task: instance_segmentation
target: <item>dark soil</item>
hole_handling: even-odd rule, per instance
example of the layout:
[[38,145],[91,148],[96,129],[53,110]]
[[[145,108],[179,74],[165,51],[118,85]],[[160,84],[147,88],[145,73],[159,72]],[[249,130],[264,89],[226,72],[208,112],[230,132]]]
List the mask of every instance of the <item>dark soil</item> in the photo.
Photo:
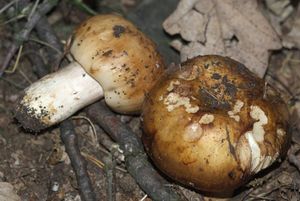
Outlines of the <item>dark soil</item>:
[[[24,44],[21,58],[15,70],[4,74],[0,81],[0,182],[8,182],[12,184],[22,201],[80,201],[75,175],[61,141],[58,126],[39,133],[30,133],[22,129],[18,122],[14,118],[13,111],[16,103],[23,89],[38,78],[34,70],[34,66],[26,55],[35,54],[43,59],[47,68],[55,68],[54,62],[47,59],[47,53],[50,48],[32,40]],[[98,12],[118,12],[128,17],[155,41],[160,44],[158,48],[164,56],[167,64],[179,61],[179,55],[168,46],[170,40],[162,30],[161,23],[176,7],[178,1],[172,0],[109,0],[95,1],[84,1]],[[260,175],[237,194],[232,200],[300,200],[299,190],[300,182],[299,170],[291,163],[286,160]],[[107,193],[107,181],[106,170],[100,164],[108,160],[110,152],[103,147],[93,133],[91,124],[84,118],[79,117],[73,120],[78,135],[80,148],[88,162],[88,172],[91,178],[98,200],[108,200]],[[281,89],[290,105],[291,110],[295,111],[300,107],[297,97],[291,96],[283,86],[289,86],[290,91],[295,94],[300,87],[299,78],[300,74],[299,63],[287,59],[289,54],[293,60],[300,60],[300,53],[296,50],[288,50],[275,53],[272,57],[267,79]],[[50,14],[48,19],[61,40],[65,42],[75,26],[88,17],[89,13],[75,4],[70,3],[71,1],[63,0]],[[135,201],[143,199],[150,201],[151,199],[145,197],[145,193],[140,189],[134,180],[127,172],[123,163],[118,161],[115,177],[116,189],[115,195],[117,201]],[[3,61],[14,38],[14,33],[22,28],[25,21],[21,19],[8,22],[6,21],[21,14],[13,10],[0,14],[0,61]],[[297,112],[292,112],[293,147],[289,153],[296,157],[295,161],[300,159],[297,154],[300,149],[300,139],[297,127],[300,121]],[[140,119],[137,117],[119,116],[121,120],[125,122],[140,136],[141,132],[140,125]],[[199,194],[180,187],[189,200],[198,201],[205,199]],[[99,136],[106,134],[100,128],[94,125]],[[11,1],[0,0],[0,9]],[[14,58],[9,69],[13,68],[16,57]],[[75,116],[85,116],[84,112],[80,112]],[[288,67],[282,68],[283,62]]]

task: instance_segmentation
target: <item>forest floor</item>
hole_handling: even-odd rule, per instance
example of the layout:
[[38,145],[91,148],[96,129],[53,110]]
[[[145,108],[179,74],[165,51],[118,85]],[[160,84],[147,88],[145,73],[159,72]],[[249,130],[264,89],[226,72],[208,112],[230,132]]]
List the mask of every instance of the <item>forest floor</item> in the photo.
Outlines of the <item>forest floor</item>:
[[[40,133],[30,133],[24,130],[15,119],[13,114],[14,108],[22,90],[38,79],[35,68],[35,64],[26,56],[33,54],[40,58],[48,69],[52,69],[55,62],[49,60],[48,51],[53,51],[53,47],[41,42],[33,31],[28,41],[23,44],[20,56],[15,55],[10,65],[0,79],[0,182],[10,183],[22,201],[80,201],[77,181],[68,156],[65,151],[64,145],[61,140],[59,128],[55,126]],[[275,166],[270,170],[259,175],[244,188],[239,191],[233,200],[290,200],[295,201],[300,200],[300,157],[298,153],[300,149],[300,137],[298,128],[300,124],[300,52],[297,45],[291,49],[282,48],[272,53],[265,78],[282,92],[285,100],[289,107],[292,119],[292,146],[285,160]],[[172,39],[163,31],[162,22],[176,9],[177,1],[168,0],[164,1],[165,6],[161,6],[162,1],[148,0],[103,0],[101,1],[86,1],[94,10],[100,13],[115,12],[121,13],[130,19],[159,45],[159,49],[165,58],[167,64],[180,61],[179,53],[168,45]],[[109,200],[107,196],[107,172],[104,167],[104,163],[110,155],[109,151],[99,143],[93,132],[93,128],[99,136],[106,135],[102,129],[85,118],[86,114],[83,110],[74,115],[73,121],[79,140],[79,146],[84,158],[88,161],[87,168],[98,200]],[[91,15],[89,11],[71,1],[63,0],[47,15],[48,20],[62,43],[66,43],[75,26]],[[4,11],[1,10],[12,1],[0,0],[0,63],[1,65],[15,39],[17,31],[21,31],[26,22],[23,10],[18,10],[15,3]],[[115,173],[115,196],[117,201],[151,200],[139,187],[134,179],[127,171],[124,163],[118,161]],[[136,116],[117,115],[120,120],[127,125],[140,137],[142,132],[140,118]],[[297,4],[291,4],[294,10],[287,19],[279,24],[282,30],[291,30],[299,9]],[[182,187],[178,187],[189,200],[197,201],[204,200],[200,193]]]

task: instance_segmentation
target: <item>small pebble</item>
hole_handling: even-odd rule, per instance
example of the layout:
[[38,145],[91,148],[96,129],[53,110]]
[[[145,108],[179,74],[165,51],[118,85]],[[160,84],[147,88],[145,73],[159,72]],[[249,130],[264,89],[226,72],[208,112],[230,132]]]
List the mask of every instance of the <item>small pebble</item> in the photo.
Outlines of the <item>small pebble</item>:
[[51,189],[53,192],[57,192],[59,189],[59,183],[55,181],[55,183],[54,181]]

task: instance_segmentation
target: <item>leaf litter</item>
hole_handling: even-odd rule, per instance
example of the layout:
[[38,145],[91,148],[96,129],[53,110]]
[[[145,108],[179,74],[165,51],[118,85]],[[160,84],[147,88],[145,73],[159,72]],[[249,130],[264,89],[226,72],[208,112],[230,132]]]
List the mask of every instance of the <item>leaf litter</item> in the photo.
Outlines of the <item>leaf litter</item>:
[[[180,52],[182,61],[200,54],[218,54],[228,56],[240,61],[260,76],[264,76],[266,80],[274,85],[283,92],[290,107],[293,123],[293,131],[292,147],[289,153],[290,157],[282,163],[263,175],[259,175],[254,181],[249,184],[243,192],[229,200],[299,200],[300,177],[299,168],[296,164],[300,159],[300,138],[298,130],[300,122],[300,104],[299,100],[300,88],[300,54],[299,50],[300,16],[299,6],[288,0],[266,0],[262,1],[248,0],[181,0],[176,9],[165,21],[163,25],[168,33],[177,37],[170,44]],[[1,111],[0,122],[0,151],[5,154],[0,156],[3,163],[0,163],[0,170],[4,176],[0,176],[0,182],[5,180],[12,184],[7,192],[13,194],[17,192],[22,199],[27,198],[33,200],[38,200],[47,195],[47,187],[50,181],[61,181],[61,191],[52,195],[53,201],[57,197],[75,201],[78,196],[72,187],[75,180],[70,167],[65,163],[61,163],[61,152],[56,156],[53,164],[49,163],[50,154],[61,146],[60,142],[54,143],[54,138],[58,136],[57,130],[47,134],[34,138],[19,131],[10,118],[7,108],[11,108],[15,98],[9,98],[17,96],[16,89],[2,80],[0,86],[0,107]],[[130,193],[118,194],[119,200],[129,200],[141,197],[135,183],[132,188],[123,190]],[[96,188],[101,190],[105,189],[102,182],[104,179],[98,169],[92,166],[89,171],[96,181]],[[184,194],[192,200],[204,200],[200,194],[181,187]],[[95,150],[90,147],[87,139],[81,138],[80,142],[84,148],[95,154]],[[14,73],[6,77],[12,79],[17,83],[21,83],[25,81]],[[9,39],[0,44],[0,51],[5,51],[5,45]],[[89,125],[85,123],[79,123],[76,128]],[[25,73],[32,74],[29,67]],[[130,186],[125,181],[123,187]],[[139,133],[139,126],[134,126]],[[2,30],[0,34],[9,33]],[[6,155],[13,156],[6,159]],[[19,165],[15,163],[19,158]],[[140,119],[136,118],[137,125]],[[82,130],[79,134],[83,135]],[[30,168],[26,168],[29,164]]]
[[244,64],[262,78],[266,71],[270,54],[270,50],[277,50],[282,47],[280,39],[275,31],[268,21],[261,12],[256,1],[240,0],[224,0],[220,1],[214,0],[200,0],[196,1],[182,0],[175,11],[166,19],[163,25],[165,30],[171,35],[180,34],[182,40],[175,40],[172,44],[181,54],[181,60],[183,61],[198,55],[217,54],[230,57],[239,61]]

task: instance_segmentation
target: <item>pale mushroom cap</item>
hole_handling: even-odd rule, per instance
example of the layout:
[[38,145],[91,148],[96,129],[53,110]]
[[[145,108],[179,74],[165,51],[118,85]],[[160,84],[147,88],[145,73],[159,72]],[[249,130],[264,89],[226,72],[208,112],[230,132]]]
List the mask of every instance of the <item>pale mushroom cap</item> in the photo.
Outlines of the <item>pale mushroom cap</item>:
[[93,78],[99,82],[104,90],[105,99],[107,104],[116,111],[124,113],[130,113],[139,111],[146,92],[150,89],[163,72],[164,65],[160,56],[157,52],[154,43],[150,40],[130,22],[119,16],[115,15],[100,15],[91,18],[81,24],[76,30],[73,36],[72,44],[70,50],[74,58]]
[[144,128],[143,141],[147,151],[157,166],[170,177],[182,183],[204,191],[215,192],[233,191],[249,180],[254,174],[267,167],[286,153],[290,136],[288,132],[288,114],[286,106],[276,91],[264,83],[241,64],[231,59],[218,56],[204,56],[192,59],[182,64],[180,68],[164,76],[152,89],[144,104],[143,113]]

